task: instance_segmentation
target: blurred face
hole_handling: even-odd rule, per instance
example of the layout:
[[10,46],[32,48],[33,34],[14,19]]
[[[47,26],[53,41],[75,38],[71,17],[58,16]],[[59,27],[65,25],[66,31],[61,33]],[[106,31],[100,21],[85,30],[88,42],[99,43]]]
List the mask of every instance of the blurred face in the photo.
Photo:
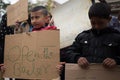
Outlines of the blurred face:
[[92,27],[92,28],[100,30],[101,29],[103,29],[107,27],[110,20],[110,19],[99,18],[97,17],[92,17],[90,20]]
[[45,26],[46,18],[42,13],[40,10],[39,11],[33,12],[31,12],[31,24],[32,24],[34,28],[38,28],[43,27]]

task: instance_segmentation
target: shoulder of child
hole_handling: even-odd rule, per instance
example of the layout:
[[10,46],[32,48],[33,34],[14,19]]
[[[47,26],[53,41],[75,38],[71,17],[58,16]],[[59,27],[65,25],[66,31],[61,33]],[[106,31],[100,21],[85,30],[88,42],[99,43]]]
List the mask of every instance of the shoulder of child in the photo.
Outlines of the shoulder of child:
[[78,34],[76,38],[77,39],[78,38],[82,38],[88,35],[89,35],[90,31],[91,30],[84,30],[84,31]]
[[84,31],[78,34],[78,36],[82,36],[86,35],[90,33],[90,30],[84,30]]
[[55,26],[49,26],[47,27],[46,27],[42,30],[56,30],[58,28]]

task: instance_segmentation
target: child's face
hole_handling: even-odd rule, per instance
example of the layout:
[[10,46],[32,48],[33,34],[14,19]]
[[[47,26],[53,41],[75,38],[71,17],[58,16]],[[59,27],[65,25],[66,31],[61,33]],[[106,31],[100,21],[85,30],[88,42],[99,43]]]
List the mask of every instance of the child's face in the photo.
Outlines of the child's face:
[[31,12],[31,24],[32,24],[34,28],[38,28],[43,27],[45,26],[46,18],[42,13],[40,10],[39,11],[33,12]]
[[92,28],[100,30],[101,29],[102,29],[106,28],[110,20],[110,19],[99,18],[97,17],[92,17],[90,20],[92,27]]

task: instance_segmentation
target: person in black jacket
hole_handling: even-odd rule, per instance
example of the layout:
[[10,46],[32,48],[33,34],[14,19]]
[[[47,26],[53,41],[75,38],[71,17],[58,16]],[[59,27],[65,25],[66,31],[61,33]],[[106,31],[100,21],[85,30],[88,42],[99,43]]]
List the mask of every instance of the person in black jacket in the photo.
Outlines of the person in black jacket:
[[77,36],[74,42],[67,52],[66,62],[74,63],[78,63],[82,68],[88,67],[89,63],[103,63],[104,66],[108,68],[111,68],[118,64],[120,64],[120,33],[116,30],[109,28],[108,24],[111,18],[110,19],[110,15],[111,11],[110,8],[107,4],[101,3],[94,3],[90,8],[88,13],[89,15],[89,17],[92,27],[90,30],[84,31]]
[[[0,23],[0,72],[2,70],[3,73],[4,69],[5,68],[1,68],[4,66],[4,48],[5,44],[4,46],[5,42],[5,35],[10,35],[14,33],[14,28],[13,28],[9,26],[7,26],[7,14],[5,13],[2,17],[2,19]],[[11,79],[10,78],[10,80],[11,80]]]
[[[110,19],[110,15],[111,11],[110,8],[107,4],[103,3],[94,3],[90,8],[88,13],[89,17],[92,27],[90,30],[84,31],[78,35],[73,43],[69,48],[65,54],[66,56],[66,60],[64,60],[68,63],[76,63],[83,68],[87,68],[88,67],[90,63],[102,63],[105,68],[112,68],[116,66],[116,65],[120,65],[120,32],[119,32],[116,30],[109,27],[108,24],[111,18]],[[63,66],[62,65],[58,65],[57,67],[60,73],[60,70],[61,72]]]
[[10,27],[11,26],[7,26],[7,14],[5,13],[2,17],[2,19],[0,23],[0,64],[3,64],[4,60],[3,62],[4,58],[4,47],[5,39],[5,35],[9,35],[14,33],[14,28]]

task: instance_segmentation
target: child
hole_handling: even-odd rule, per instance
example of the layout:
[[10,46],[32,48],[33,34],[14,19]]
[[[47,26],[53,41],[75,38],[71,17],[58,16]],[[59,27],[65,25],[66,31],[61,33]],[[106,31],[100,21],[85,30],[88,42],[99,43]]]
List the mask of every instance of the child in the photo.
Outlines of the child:
[[48,20],[49,16],[48,17],[49,11],[48,13],[47,9],[42,6],[36,6],[38,7],[34,7],[31,11],[30,16],[31,14],[31,23],[33,26],[33,27],[32,31],[36,31],[47,30],[54,30],[57,28],[54,26],[46,26],[46,21]]
[[[41,6],[37,6],[33,8],[30,13],[31,17],[31,23],[33,27],[32,31],[36,31],[47,30],[56,30],[57,29],[56,26],[50,24],[54,21],[52,21],[52,16],[45,7]],[[57,78],[57,80],[58,80],[58,79]]]
[[[67,57],[66,58],[66,62],[71,63],[76,63],[83,68],[87,68],[88,67],[90,63],[102,63],[102,65],[106,68],[112,68],[116,66],[116,65],[120,65],[120,32],[109,27],[108,24],[110,20],[110,15],[111,11],[108,5],[104,3],[94,3],[90,8],[88,13],[89,17],[92,27],[90,30],[84,31],[77,36],[74,42],[71,47],[69,47],[68,51],[65,53]],[[62,65],[58,65],[57,68],[59,71],[60,73],[61,71],[63,66]]]

